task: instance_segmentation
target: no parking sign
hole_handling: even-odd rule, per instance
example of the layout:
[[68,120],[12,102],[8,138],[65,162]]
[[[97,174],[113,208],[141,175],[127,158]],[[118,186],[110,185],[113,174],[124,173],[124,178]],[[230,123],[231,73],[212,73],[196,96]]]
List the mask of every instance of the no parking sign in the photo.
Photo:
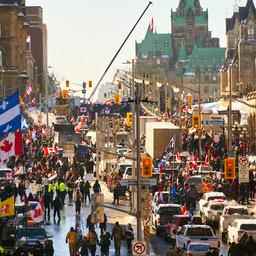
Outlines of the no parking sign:
[[133,256],[146,256],[147,249],[146,244],[144,241],[136,241],[132,243],[132,246]]

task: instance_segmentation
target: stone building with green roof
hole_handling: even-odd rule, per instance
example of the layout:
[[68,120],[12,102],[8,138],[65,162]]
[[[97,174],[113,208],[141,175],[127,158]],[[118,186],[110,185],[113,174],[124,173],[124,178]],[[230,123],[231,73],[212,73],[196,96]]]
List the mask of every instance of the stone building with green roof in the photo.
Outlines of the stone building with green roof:
[[205,92],[205,99],[208,99],[207,94],[219,96],[219,87],[218,70],[224,64],[225,49],[219,47],[219,38],[213,38],[208,26],[208,9],[205,10],[201,7],[200,0],[180,0],[179,4],[176,10],[171,10],[171,34],[161,34],[154,31],[152,24],[149,27],[144,39],[140,42],[136,42],[136,54],[138,66],[138,73],[143,72],[161,72],[160,77],[162,81],[166,81],[177,86],[182,86],[181,83],[186,81],[191,85],[188,80],[195,80],[195,70],[200,68],[202,87]]

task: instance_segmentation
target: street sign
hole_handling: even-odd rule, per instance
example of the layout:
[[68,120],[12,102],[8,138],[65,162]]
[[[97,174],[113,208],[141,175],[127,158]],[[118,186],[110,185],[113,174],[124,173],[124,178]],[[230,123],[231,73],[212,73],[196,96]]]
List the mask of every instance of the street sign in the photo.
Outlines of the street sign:
[[82,113],[86,113],[87,112],[87,108],[85,107],[80,107],[80,112]]
[[224,119],[204,119],[206,120],[202,120],[202,125],[205,126],[224,126],[225,122],[224,124]]
[[[123,186],[136,186],[137,184],[137,180],[135,179],[124,179],[120,181],[120,185]],[[144,180],[142,177],[141,182],[141,184],[147,186],[145,185],[150,186],[155,186],[157,183],[156,179],[152,178],[148,179],[145,178]]]
[[249,183],[249,163],[247,158],[245,157],[240,157],[239,162],[239,184],[244,183]]
[[133,256],[146,256],[147,248],[146,243],[143,241],[136,241],[132,243],[132,248]]

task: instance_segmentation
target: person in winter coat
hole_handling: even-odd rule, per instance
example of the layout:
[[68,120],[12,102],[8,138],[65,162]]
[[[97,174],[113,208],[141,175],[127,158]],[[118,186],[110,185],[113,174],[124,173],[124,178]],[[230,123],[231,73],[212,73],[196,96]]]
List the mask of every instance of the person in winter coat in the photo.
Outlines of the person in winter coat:
[[89,244],[89,248],[91,255],[91,256],[95,256],[96,255],[97,245],[98,243],[99,245],[99,239],[98,241],[97,233],[96,233],[94,228],[93,228],[91,229],[90,229],[87,237]]
[[131,224],[128,224],[125,234],[126,241],[127,243],[127,247],[128,255],[132,255],[132,242],[134,239],[134,232],[132,227]]
[[83,256],[89,256],[89,250],[88,252],[89,248],[89,242],[87,237],[86,236],[81,240],[80,247],[80,255]]
[[96,180],[93,186],[93,189],[94,193],[100,193],[101,191],[101,187],[98,180]]
[[84,186],[84,194],[85,206],[87,203],[87,197],[89,202],[91,201],[90,192],[91,186],[89,182],[90,181],[86,181],[85,185]]
[[114,189],[113,194],[114,198],[113,202],[114,206],[115,204],[119,205],[119,199],[121,191],[121,187],[119,183],[118,182]]
[[70,244],[69,245],[70,256],[76,256],[77,248],[77,233],[73,227],[71,227],[69,232],[67,234],[66,239],[66,243]]
[[80,191],[78,190],[76,191],[75,200],[75,210],[77,215],[80,215],[81,207],[82,199],[82,195]]
[[107,232],[103,231],[105,232],[101,234],[100,241],[101,256],[109,256],[109,250],[111,243],[111,236],[109,232]]
[[111,237],[114,242],[115,252],[116,256],[120,256],[121,242],[123,238],[123,230],[121,226],[120,227],[119,222],[116,222],[112,230],[112,237]]
[[44,201],[45,213],[45,221],[47,216],[48,223],[50,220],[50,215],[52,200],[51,194],[48,191],[48,186],[46,186],[44,197]]
[[101,233],[102,235],[105,230],[106,232],[107,224],[107,217],[105,213],[104,215],[104,222],[100,223],[99,225]]
[[60,223],[61,218],[60,211],[62,207],[61,199],[60,198],[58,194],[57,194],[53,202],[54,211],[54,215],[53,218],[55,223],[56,221],[56,214],[58,217],[58,223]]

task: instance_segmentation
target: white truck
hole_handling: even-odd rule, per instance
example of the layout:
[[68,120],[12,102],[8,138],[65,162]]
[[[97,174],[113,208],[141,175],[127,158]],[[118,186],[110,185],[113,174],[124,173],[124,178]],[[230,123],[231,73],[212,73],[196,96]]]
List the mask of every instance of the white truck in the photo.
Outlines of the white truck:
[[224,208],[227,204],[228,203],[224,200],[209,200],[202,208],[202,216],[203,222],[205,222],[207,224],[219,224],[219,220]]
[[228,227],[235,219],[246,219],[253,218],[249,215],[248,208],[245,206],[241,205],[237,204],[238,205],[229,205],[224,208],[221,217],[220,215],[219,225],[219,229],[222,239],[222,240],[226,240],[226,238]]
[[216,248],[216,249],[220,248],[220,242],[218,238],[215,235],[212,228],[210,226],[206,225],[185,225],[181,227],[181,229],[177,232],[176,237],[176,247],[181,249],[186,250],[190,242],[204,242],[205,244],[209,244],[211,248]]

